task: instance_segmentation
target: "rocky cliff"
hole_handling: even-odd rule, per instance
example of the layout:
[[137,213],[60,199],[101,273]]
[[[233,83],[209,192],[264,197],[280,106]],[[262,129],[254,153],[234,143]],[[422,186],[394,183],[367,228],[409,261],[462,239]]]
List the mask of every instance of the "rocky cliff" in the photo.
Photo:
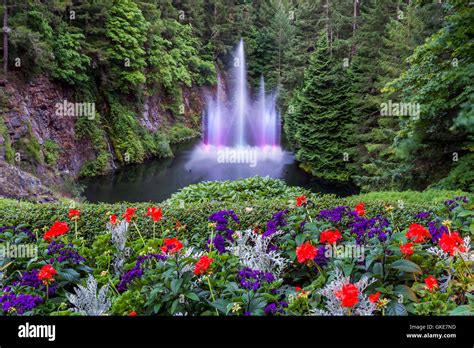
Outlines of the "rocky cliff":
[[[75,181],[85,164],[95,161],[100,155],[94,140],[89,136],[79,136],[77,129],[78,116],[58,112],[58,105],[77,100],[75,91],[57,84],[42,76],[36,77],[26,82],[11,76],[8,80],[0,81],[0,161],[1,165],[0,180],[0,196],[16,197],[38,199],[37,195],[53,197],[46,186],[61,190],[65,182]],[[191,129],[199,129],[203,102],[199,89],[182,88],[182,102],[174,111],[167,107],[169,102],[164,95],[150,94],[133,114],[143,128],[152,135],[159,131],[165,134],[172,124],[178,123]],[[97,123],[107,155],[102,173],[115,169],[121,164],[117,159],[117,151],[105,125]],[[107,106],[95,104],[94,109],[101,113],[101,119],[107,119]],[[34,186],[38,187],[38,192],[34,193]],[[28,187],[18,187],[28,183]]]

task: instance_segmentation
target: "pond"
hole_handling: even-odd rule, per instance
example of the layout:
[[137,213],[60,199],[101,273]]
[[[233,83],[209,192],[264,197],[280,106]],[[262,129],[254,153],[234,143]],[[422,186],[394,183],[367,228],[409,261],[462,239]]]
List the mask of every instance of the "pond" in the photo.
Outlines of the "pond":
[[136,202],[145,201],[163,201],[183,187],[204,181],[217,180],[233,180],[258,175],[281,179],[289,185],[304,187],[314,192],[325,193],[333,193],[343,197],[358,192],[354,185],[336,184],[317,179],[308,174],[299,168],[292,152],[287,149],[284,144],[276,149],[269,149],[267,153],[262,152],[254,153],[251,149],[240,151],[248,156],[240,156],[242,162],[237,164],[238,154],[232,153],[231,149],[227,151],[221,151],[221,158],[204,147],[198,139],[173,147],[175,156],[171,158],[149,160],[141,164],[129,165],[121,168],[109,175],[84,179],[79,182],[84,188],[83,196],[90,202],[103,202],[112,203],[122,201]]

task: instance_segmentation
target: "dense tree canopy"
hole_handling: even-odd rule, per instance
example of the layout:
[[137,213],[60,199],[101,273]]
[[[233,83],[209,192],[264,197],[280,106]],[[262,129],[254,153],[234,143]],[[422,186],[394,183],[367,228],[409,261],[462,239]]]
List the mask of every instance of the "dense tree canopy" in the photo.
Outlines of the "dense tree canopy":
[[[104,158],[104,135],[110,137],[118,158],[122,158],[125,147],[137,156],[131,161],[139,161],[150,154],[159,154],[162,138],[145,130],[137,121],[145,95],[162,94],[163,106],[179,120],[183,87],[214,86],[216,82],[216,67],[222,74],[232,62],[232,49],[242,37],[245,41],[250,83],[256,88],[262,75],[267,79],[266,88],[277,90],[287,138],[303,168],[313,175],[327,179],[356,181],[363,189],[443,187],[473,189],[472,129],[473,125],[473,66],[472,37],[474,9],[465,1],[452,0],[439,3],[423,1],[291,0],[177,0],[15,1],[7,0],[10,33],[8,33],[8,70],[28,79],[41,73],[62,84],[75,88],[78,97],[107,104],[93,127],[100,127],[100,132],[80,131],[84,136],[93,137],[99,154]],[[387,105],[419,107],[419,115],[382,114]]]

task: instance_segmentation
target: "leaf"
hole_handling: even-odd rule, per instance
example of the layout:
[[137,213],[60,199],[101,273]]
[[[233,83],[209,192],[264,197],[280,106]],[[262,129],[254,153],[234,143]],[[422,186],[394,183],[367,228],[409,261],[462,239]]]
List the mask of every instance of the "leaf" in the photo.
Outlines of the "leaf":
[[377,275],[382,275],[382,263],[378,262],[379,263],[375,263],[373,267],[373,273]]
[[178,293],[181,286],[183,282],[183,279],[181,278],[177,279],[173,279],[171,282],[171,291],[175,294],[177,294]]
[[474,307],[469,305],[462,305],[449,312],[449,315],[452,316],[473,316],[474,314]]
[[194,292],[190,292],[186,294],[186,297],[193,301],[198,301],[200,300],[197,294],[193,293]]
[[210,304],[216,308],[223,313],[226,313],[227,309],[227,307],[231,302],[228,301],[223,299],[218,299]]
[[419,300],[416,295],[414,291],[409,287],[401,284],[396,286],[395,285],[394,292],[397,295],[401,295],[405,298],[407,298],[414,302],[419,302]]
[[300,234],[296,236],[295,241],[297,245],[298,246],[302,244],[303,244],[303,243],[305,239],[305,235],[304,234]]
[[407,260],[398,260],[394,262],[393,262],[391,266],[392,268],[405,272],[411,273],[422,274],[422,271],[420,267],[415,263],[411,261]]
[[392,316],[404,316],[408,315],[408,313],[404,305],[398,302],[392,301],[387,307],[387,315]]
[[177,299],[173,301],[171,308],[171,314],[174,314],[179,303],[179,300]]
[[75,283],[79,282],[80,278],[80,275],[76,270],[69,268],[59,271],[58,272],[58,278],[63,279],[69,282],[73,282]]

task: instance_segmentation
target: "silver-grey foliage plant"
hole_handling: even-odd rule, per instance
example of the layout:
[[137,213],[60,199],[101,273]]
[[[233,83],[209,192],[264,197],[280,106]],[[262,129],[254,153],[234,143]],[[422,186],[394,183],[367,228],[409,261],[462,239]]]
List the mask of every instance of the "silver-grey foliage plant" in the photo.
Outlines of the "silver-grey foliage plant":
[[75,294],[66,294],[67,297],[70,303],[76,307],[73,310],[83,315],[92,316],[98,316],[105,315],[111,306],[111,302],[108,300],[107,295],[109,288],[109,284],[107,284],[98,291],[98,283],[94,276],[89,275],[86,286],[79,285],[75,290]]

